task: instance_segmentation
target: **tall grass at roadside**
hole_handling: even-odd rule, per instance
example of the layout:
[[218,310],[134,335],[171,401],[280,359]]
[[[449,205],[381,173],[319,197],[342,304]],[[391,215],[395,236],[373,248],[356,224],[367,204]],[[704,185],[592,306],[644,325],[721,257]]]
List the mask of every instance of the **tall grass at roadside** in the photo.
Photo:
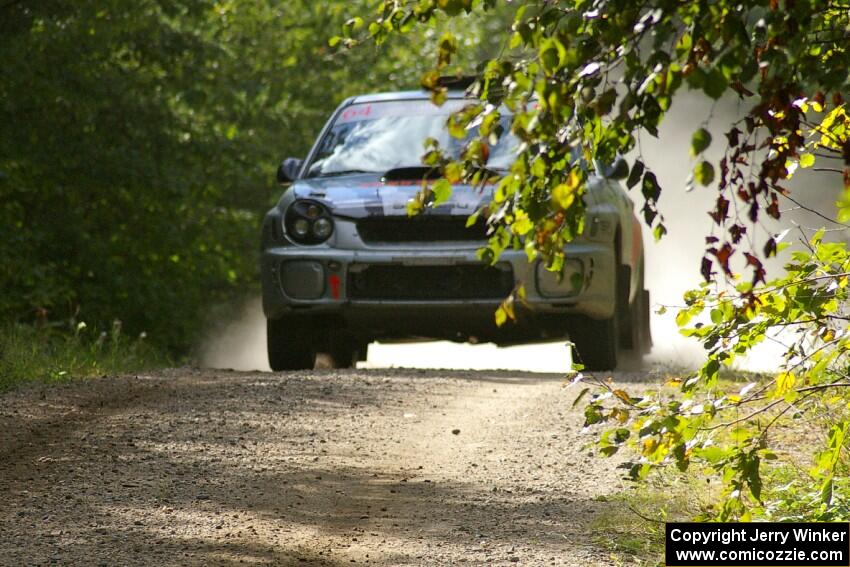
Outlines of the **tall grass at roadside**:
[[664,521],[690,521],[701,512],[709,501],[709,495],[718,488],[706,484],[703,478],[696,474],[679,477],[664,472],[647,480],[646,484],[632,486],[614,494],[598,497],[596,501],[605,503],[590,525],[594,544],[609,552],[608,558],[614,566],[655,567],[662,564],[664,548]]
[[0,328],[0,393],[24,382],[57,382],[80,378],[88,378],[110,374],[139,371],[167,364],[168,358],[146,342],[144,335],[133,338],[121,332],[121,323],[117,320],[109,331],[95,332],[82,323],[57,327],[38,327],[20,324],[10,324]]

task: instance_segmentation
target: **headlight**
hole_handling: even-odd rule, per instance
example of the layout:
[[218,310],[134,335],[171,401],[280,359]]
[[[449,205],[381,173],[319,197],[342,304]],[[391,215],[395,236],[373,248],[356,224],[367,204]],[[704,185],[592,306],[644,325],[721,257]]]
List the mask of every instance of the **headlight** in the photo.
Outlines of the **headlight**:
[[329,237],[333,230],[333,225],[330,219],[322,217],[313,222],[312,231],[314,236],[319,239],[324,240]]
[[310,225],[308,220],[301,218],[297,218],[293,223],[293,236],[295,236],[302,239],[308,236],[310,229]]
[[318,202],[306,200],[299,200],[291,204],[285,213],[284,224],[285,232],[294,241],[300,244],[318,244],[327,240],[333,232],[333,220],[327,208]]

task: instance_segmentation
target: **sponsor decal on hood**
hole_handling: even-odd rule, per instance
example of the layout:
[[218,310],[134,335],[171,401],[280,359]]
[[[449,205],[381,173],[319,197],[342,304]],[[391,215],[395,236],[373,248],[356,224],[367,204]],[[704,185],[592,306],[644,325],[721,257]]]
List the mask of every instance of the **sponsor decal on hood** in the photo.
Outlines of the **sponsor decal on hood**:
[[[291,188],[297,198],[318,200],[328,207],[333,215],[357,219],[372,216],[407,216],[407,203],[413,200],[422,187],[422,180],[412,180],[382,181],[381,176],[374,174],[357,174],[343,177],[302,179],[296,182]],[[426,209],[422,214],[430,214],[468,216],[491,200],[494,185],[487,185],[482,188],[465,185],[454,185],[451,197],[438,207]]]

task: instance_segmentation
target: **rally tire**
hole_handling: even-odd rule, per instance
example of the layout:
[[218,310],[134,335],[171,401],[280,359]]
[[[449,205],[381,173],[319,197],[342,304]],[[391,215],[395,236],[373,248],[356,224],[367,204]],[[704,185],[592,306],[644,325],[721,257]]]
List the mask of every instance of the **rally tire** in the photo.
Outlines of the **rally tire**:
[[[622,347],[629,350],[632,357],[636,357],[638,362],[642,356],[650,351],[652,346],[650,323],[650,300],[649,291],[644,288],[645,283],[643,258],[638,267],[637,290],[634,300],[625,311],[626,315],[620,320]],[[628,299],[628,289],[620,291],[627,297]]]
[[269,365],[273,371],[282,371],[311,369],[315,367],[316,353],[306,327],[298,320],[285,317],[277,319],[267,319],[267,349]]
[[619,351],[618,345],[619,341],[619,335],[617,323],[617,314],[609,318],[599,320],[587,318],[579,325],[577,331],[570,337],[574,347],[573,360],[583,365],[586,370],[593,371],[602,371],[613,370],[617,367]]

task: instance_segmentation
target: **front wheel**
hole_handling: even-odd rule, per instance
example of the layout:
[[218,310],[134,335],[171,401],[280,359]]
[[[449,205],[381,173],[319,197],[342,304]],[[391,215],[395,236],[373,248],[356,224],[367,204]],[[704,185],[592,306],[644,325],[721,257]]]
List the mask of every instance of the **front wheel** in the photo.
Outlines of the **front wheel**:
[[632,355],[638,357],[638,361],[641,356],[650,353],[652,346],[652,340],[650,322],[650,315],[651,303],[649,290],[645,289],[644,263],[641,257],[638,274],[637,287],[637,292],[634,300],[630,305],[621,321],[625,320],[621,329],[622,347],[632,350]]
[[614,370],[617,366],[619,336],[616,311],[612,317],[600,320],[586,318],[571,337],[574,346],[573,359],[583,365],[587,370],[594,371]]
[[574,345],[574,359],[583,365],[585,369],[592,371],[609,371],[617,368],[621,347],[631,347],[629,332],[631,328],[629,301],[630,270],[628,266],[618,266],[615,277],[614,311],[611,317],[603,319],[584,318],[577,328],[575,333],[571,333],[571,340]]
[[650,292],[643,288],[640,293],[640,300],[637,308],[640,314],[641,339],[639,343],[640,348],[639,351],[642,354],[648,354],[652,349],[653,343],[651,329],[651,307]]
[[315,366],[316,353],[306,325],[294,318],[284,317],[277,319],[267,319],[267,348],[269,364],[273,371],[300,370],[311,369]]

